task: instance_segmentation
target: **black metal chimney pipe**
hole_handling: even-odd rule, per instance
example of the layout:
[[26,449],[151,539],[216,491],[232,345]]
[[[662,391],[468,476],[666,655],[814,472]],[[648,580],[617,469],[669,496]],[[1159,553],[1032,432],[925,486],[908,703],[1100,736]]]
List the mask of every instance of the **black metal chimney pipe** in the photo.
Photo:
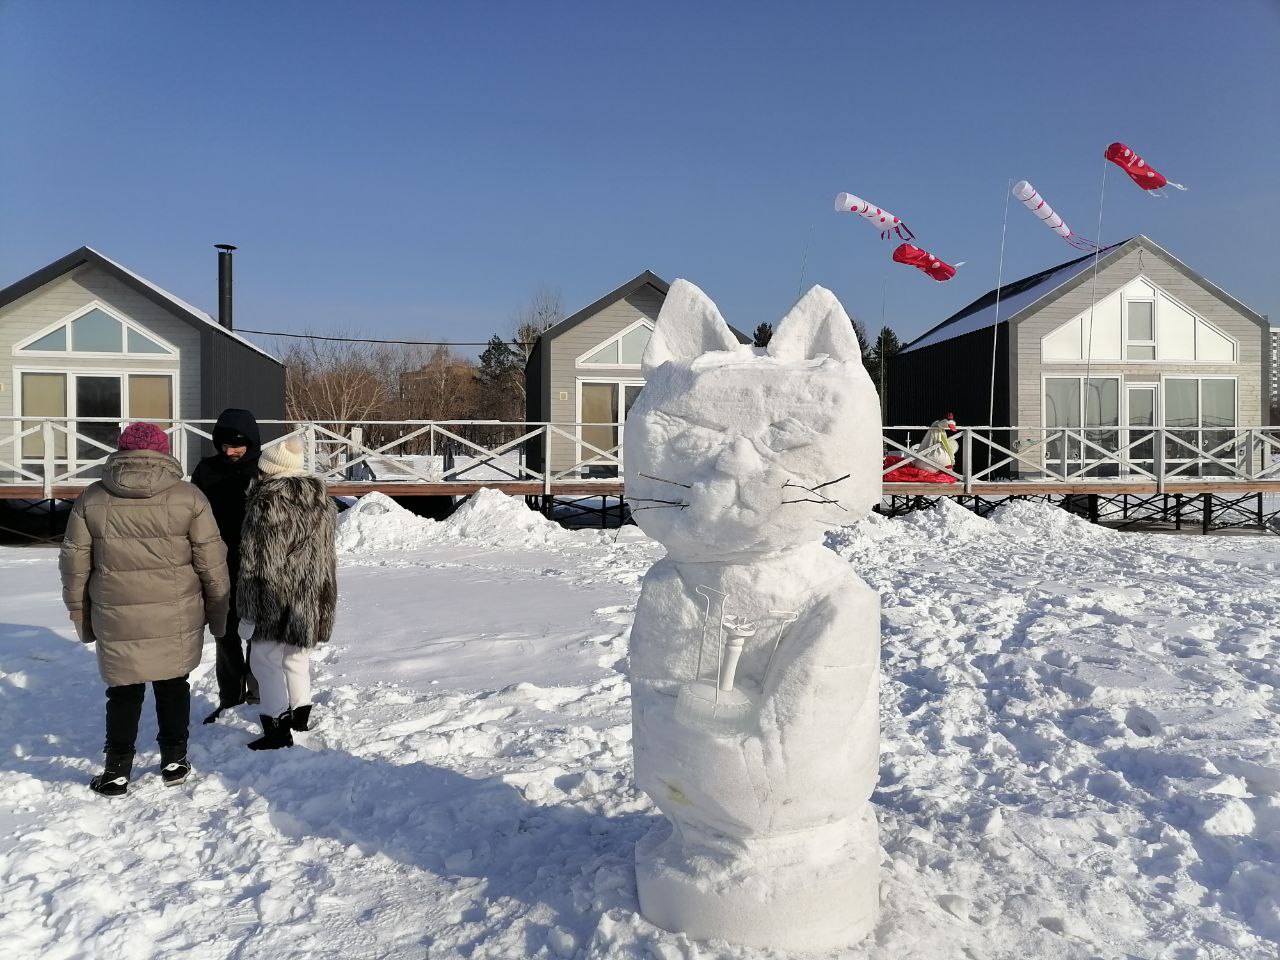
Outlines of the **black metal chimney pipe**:
[[233,305],[233,277],[232,254],[238,247],[228,244],[214,244],[218,252],[218,320],[220,324],[229,330],[233,329],[232,309]]

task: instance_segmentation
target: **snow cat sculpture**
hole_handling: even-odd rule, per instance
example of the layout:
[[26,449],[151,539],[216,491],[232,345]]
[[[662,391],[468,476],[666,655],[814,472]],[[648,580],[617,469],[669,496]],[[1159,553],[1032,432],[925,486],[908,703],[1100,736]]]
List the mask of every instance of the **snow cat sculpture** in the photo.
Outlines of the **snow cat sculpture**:
[[631,638],[635,780],[667,817],[636,846],[636,872],[641,911],[652,923],[692,937],[789,950],[823,950],[851,944],[870,932],[877,918],[880,850],[870,795],[878,774],[879,600],[845,562],[823,546],[824,530],[863,518],[881,496],[881,422],[879,405],[848,317],[832,292],[815,286],[786,315],[766,349],[740,345],[706,294],[685,280],[672,284],[643,360],[647,383],[627,417],[624,452],[626,495],[637,523],[668,550],[644,578]]

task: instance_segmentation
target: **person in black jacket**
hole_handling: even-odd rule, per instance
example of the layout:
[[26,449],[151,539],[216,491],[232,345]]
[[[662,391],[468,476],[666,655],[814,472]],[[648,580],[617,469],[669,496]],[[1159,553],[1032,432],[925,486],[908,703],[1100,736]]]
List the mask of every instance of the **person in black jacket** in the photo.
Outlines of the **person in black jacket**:
[[200,461],[192,475],[191,482],[205,494],[226,547],[231,586],[230,607],[224,634],[216,638],[216,673],[219,695],[218,707],[203,722],[214,723],[224,709],[243,703],[259,702],[257,684],[249,668],[249,650],[242,647],[236,610],[236,583],[238,578],[241,537],[248,487],[257,478],[260,449],[260,435],[258,425],[252,413],[244,409],[228,408],[221,413],[211,435],[217,453]]

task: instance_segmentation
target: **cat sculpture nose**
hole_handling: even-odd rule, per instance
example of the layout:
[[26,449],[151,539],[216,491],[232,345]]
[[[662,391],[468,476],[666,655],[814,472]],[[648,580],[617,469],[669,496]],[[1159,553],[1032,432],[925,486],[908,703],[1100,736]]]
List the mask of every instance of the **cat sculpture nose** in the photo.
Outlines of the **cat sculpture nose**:
[[752,474],[758,473],[764,469],[764,463],[752,442],[744,437],[737,437],[719,456],[716,461],[716,470],[737,478],[743,478]]

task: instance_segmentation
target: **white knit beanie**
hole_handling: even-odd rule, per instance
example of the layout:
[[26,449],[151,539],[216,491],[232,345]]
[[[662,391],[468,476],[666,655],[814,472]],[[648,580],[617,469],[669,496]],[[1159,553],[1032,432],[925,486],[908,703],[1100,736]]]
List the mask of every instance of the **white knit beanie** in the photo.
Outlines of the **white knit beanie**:
[[262,450],[258,463],[259,470],[268,477],[299,476],[305,475],[303,448],[300,438],[295,436]]

